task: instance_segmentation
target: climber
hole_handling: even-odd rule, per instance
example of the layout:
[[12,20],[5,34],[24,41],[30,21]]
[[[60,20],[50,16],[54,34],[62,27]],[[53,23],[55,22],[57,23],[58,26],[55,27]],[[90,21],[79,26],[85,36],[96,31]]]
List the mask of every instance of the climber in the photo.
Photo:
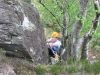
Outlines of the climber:
[[61,47],[60,34],[58,32],[54,32],[51,34],[51,38],[47,40],[47,43],[49,52],[49,56],[53,58],[56,58],[57,61],[59,56],[59,51]]

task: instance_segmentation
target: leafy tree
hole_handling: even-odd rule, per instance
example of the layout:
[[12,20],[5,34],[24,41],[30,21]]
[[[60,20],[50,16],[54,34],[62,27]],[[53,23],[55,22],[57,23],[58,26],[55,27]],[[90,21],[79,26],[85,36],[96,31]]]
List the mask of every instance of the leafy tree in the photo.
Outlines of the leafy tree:
[[[64,1],[60,0],[40,0],[38,1],[34,0],[35,3],[37,8],[39,9],[41,16],[42,21],[44,22],[45,26],[51,28],[52,30],[59,31],[61,32],[63,36],[62,38],[63,38],[62,42],[64,47],[66,50],[63,57],[67,57],[65,59],[68,57],[69,58],[70,56],[75,59],[78,57],[79,57],[79,53],[81,53],[81,55],[80,55],[82,59],[87,57],[86,52],[87,54],[87,49],[88,45],[87,47],[88,42],[92,39],[92,36],[97,37],[99,33],[95,33],[94,35],[94,33],[97,28],[97,32],[99,32],[99,28],[97,27],[98,23],[97,25],[99,18],[99,11],[97,10],[100,10],[100,7],[97,3],[97,8],[95,2],[99,2],[100,4],[99,0],[93,0],[95,1],[89,0],[62,0]],[[95,17],[94,21],[93,19],[94,17],[95,15]],[[82,49],[82,54],[81,52]],[[93,22],[91,21],[93,20]]]

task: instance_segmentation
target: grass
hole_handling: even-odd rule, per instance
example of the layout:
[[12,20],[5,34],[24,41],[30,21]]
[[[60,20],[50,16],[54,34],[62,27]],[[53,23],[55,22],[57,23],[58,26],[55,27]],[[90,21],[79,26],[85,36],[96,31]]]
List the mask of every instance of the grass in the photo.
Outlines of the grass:
[[95,63],[91,64],[87,62],[83,65],[84,71],[88,73],[94,73],[92,74],[96,75],[100,73],[100,61],[96,61],[98,62],[93,62]]
[[82,61],[82,65],[81,69],[87,73],[91,73],[95,75],[96,75],[100,73],[100,61],[99,61],[92,63],[92,64],[87,61]]
[[58,75],[64,73],[75,73],[79,71],[79,69],[76,64],[70,65],[71,66],[67,65],[62,64],[64,65],[58,64],[54,64],[56,65],[52,65],[46,66],[48,67],[42,66],[40,65],[36,67],[35,71],[37,75],[45,75],[47,73],[51,73],[53,75]]
[[[13,63],[15,69],[13,70],[15,71],[17,75],[23,75],[21,74],[26,75],[32,75],[35,71],[36,75],[48,75],[49,72],[51,75],[57,75],[61,74],[72,73],[72,74],[73,75],[73,73],[75,73],[82,72],[80,73],[85,72],[85,74],[92,75],[90,74],[96,75],[100,74],[100,61],[95,62],[91,64],[87,60],[83,60],[82,62],[82,60],[79,62],[73,61],[72,59],[68,59],[70,60],[66,62],[68,63],[60,63],[60,62],[54,65],[38,65],[34,67],[36,68],[32,67],[30,66],[32,65],[28,65],[31,63],[25,61],[24,63],[23,59],[21,62],[21,60],[16,60],[17,58],[16,59],[14,58],[10,59],[12,58],[9,58],[5,57],[5,55],[2,49],[0,49],[0,57],[1,55],[0,62],[1,62],[9,64],[12,64]],[[20,61],[20,64],[19,62]]]
[[36,75],[46,75],[47,70],[44,65],[37,65],[39,66],[35,67],[35,69],[34,69],[36,73]]
[[65,69],[64,66],[58,65],[52,65],[50,68],[49,72],[53,74],[53,75],[57,75],[66,71],[63,70]]
[[41,65],[36,67],[35,71],[37,75],[46,75],[46,73],[51,73],[49,74],[56,75],[62,74],[65,73],[63,74],[69,73],[73,73],[71,74],[81,72],[81,73],[85,72],[87,74],[92,75],[90,74],[96,75],[100,73],[100,61],[96,62],[92,64],[91,64],[87,61],[82,61],[79,63],[75,63],[75,61],[72,65],[72,61],[70,65],[68,64],[64,64],[66,65],[62,64],[63,65],[60,64],[45,66],[41,66]]
[[66,71],[69,73],[77,73],[79,70],[78,66],[74,65],[75,66],[70,66],[66,68]]
[[[17,65],[14,67],[15,69],[14,70],[16,72],[17,75],[33,75],[33,74],[35,71],[36,75],[48,75],[49,72],[52,75],[66,74],[66,73],[71,73],[73,75],[75,73],[81,72],[82,73],[82,72],[85,72],[85,74],[84,75],[99,75],[100,74],[100,61],[94,62],[93,64],[90,64],[87,60],[83,60],[83,61],[82,60],[79,62],[73,61],[72,59],[69,59],[66,64],[64,64],[59,62],[59,63],[55,64],[55,65],[38,65],[38,66],[36,66],[35,68],[32,67],[29,65],[30,63],[28,64],[28,63],[25,63],[26,61],[25,62],[22,60],[22,62],[24,62],[24,64],[22,63],[17,62],[17,60],[14,58],[11,59],[11,58],[8,58],[5,56],[5,53],[3,49],[0,49],[0,56],[1,58],[0,58],[0,64],[2,61],[3,63],[10,64],[12,65],[12,63],[14,63],[14,65]],[[13,61],[13,60],[15,60]],[[19,60],[21,62],[21,61]],[[16,62],[16,63],[15,63]]]
[[93,64],[92,65],[93,71],[95,75],[100,73],[100,61],[96,62]]

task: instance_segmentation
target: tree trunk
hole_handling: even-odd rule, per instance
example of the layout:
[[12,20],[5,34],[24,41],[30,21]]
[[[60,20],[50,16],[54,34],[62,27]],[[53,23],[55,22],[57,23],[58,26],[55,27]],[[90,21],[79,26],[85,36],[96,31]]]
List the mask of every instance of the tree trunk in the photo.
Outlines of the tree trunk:
[[88,0],[80,0],[80,11],[78,15],[77,14],[78,19],[73,26],[72,35],[71,33],[72,38],[71,36],[72,39],[71,42],[72,40],[71,45],[72,43],[71,50],[71,55],[73,59],[76,59],[78,56],[77,52],[78,53],[80,51],[79,48],[80,47],[81,47],[81,43],[79,47],[79,44],[80,42],[79,43],[80,39],[80,31],[82,28],[83,23],[81,22],[83,22],[83,18],[84,18],[86,14],[86,10],[88,2]]
[[88,45],[89,42],[92,38],[92,36],[96,30],[98,25],[100,14],[99,9],[100,11],[100,1],[99,0],[95,0],[97,1],[94,1],[94,5],[96,13],[95,20],[94,18],[92,26],[88,33],[87,32],[84,36],[84,40],[82,44],[82,48],[81,59],[86,59],[87,57],[88,47],[89,43]]
[[[62,46],[63,48],[61,52],[61,56],[63,60],[66,60],[67,58],[66,59],[67,55],[67,37],[66,39],[67,33],[67,14],[65,13],[67,13],[65,9],[63,9],[63,22],[62,35]],[[63,55],[63,51],[64,49],[64,53]]]

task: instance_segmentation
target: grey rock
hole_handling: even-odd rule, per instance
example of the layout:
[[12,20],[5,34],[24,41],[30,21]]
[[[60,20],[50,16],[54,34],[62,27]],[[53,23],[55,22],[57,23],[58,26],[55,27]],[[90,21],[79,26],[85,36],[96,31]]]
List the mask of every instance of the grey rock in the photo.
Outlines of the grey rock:
[[22,0],[28,3],[31,3],[31,0]]
[[14,71],[12,66],[10,65],[4,64],[0,64],[0,75],[16,75],[16,73]]
[[[47,52],[45,40],[43,27],[42,26],[40,23],[39,13],[38,12],[35,7],[32,6],[32,5],[19,0],[1,0],[0,3],[0,47],[5,49],[8,53],[9,56],[9,52],[11,54],[16,54],[14,55],[18,57],[21,56],[25,56],[26,53],[26,56],[29,56],[30,56],[33,62],[39,64],[37,63],[41,63],[43,64],[48,62],[48,58],[47,56],[48,52]],[[17,56],[16,53],[16,46],[18,50],[17,51]],[[24,57],[26,58],[27,58],[27,57]],[[5,48],[6,47],[8,48]]]

